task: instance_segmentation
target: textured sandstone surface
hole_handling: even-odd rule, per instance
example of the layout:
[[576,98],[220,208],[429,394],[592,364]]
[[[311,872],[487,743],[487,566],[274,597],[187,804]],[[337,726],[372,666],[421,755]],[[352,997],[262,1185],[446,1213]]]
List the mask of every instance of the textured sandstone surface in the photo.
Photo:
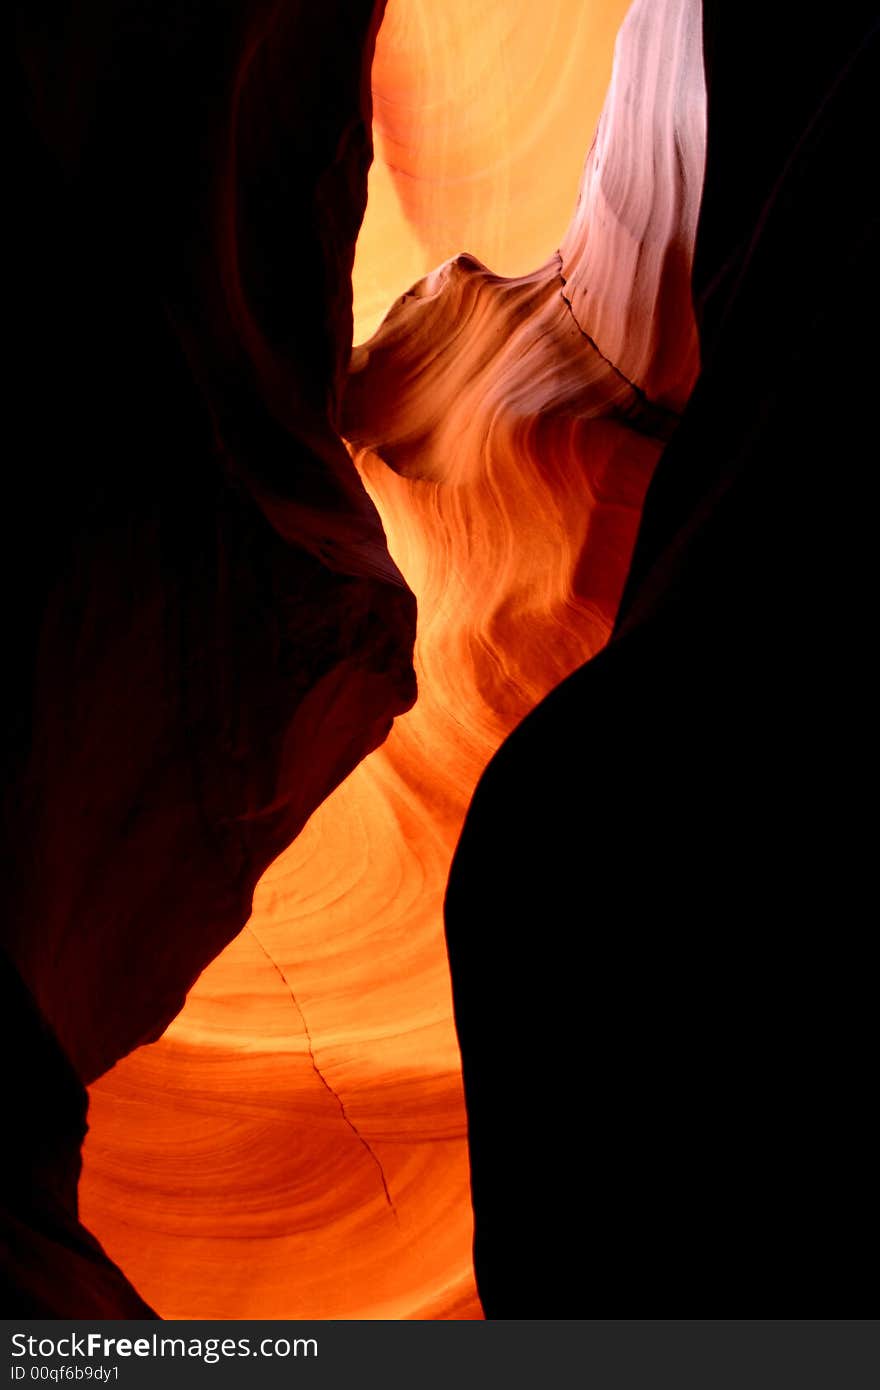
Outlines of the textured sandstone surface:
[[872,1134],[866,746],[870,509],[858,502],[877,373],[858,343],[877,266],[876,197],[863,157],[876,92],[876,23],[856,0],[821,15],[744,0],[637,0],[624,20],[596,137],[592,138],[621,4],[391,2],[372,73],[380,154],[355,272],[358,346],[352,351],[351,273],[371,154],[370,66],[382,5],[344,0],[160,5],[148,18],[115,1],[78,7],[75,26],[18,13],[20,111],[11,330],[18,372],[3,568],[4,902],[0,981],[11,1139],[0,1145],[6,1312],[73,1316],[451,1318],[617,1315],[635,1299],[704,1309],[843,1296],[858,1307]]
[[[442,904],[449,864],[473,788],[496,747],[543,695],[603,646],[611,629],[652,468],[695,378],[696,356],[688,277],[703,156],[699,7],[687,0],[637,7],[618,45],[616,74],[600,128],[606,169],[630,191],[616,212],[590,158],[566,248],[528,275],[504,279],[466,253],[442,265],[399,299],[372,340],[355,350],[340,423],[385,528],[391,553],[419,601],[417,705],[318,811],[260,882],[249,927],[205,972],[161,1042],[126,1059],[94,1087],[83,1193],[85,1217],[160,1312],[168,1316],[480,1317],[473,1281],[465,1119],[442,921]],[[562,266],[574,280],[585,248],[611,277],[605,295],[645,314],[631,383],[571,312]],[[631,146],[632,93],[643,85],[652,100]],[[638,276],[617,247],[642,235],[647,249]],[[674,331],[652,326],[659,305],[674,321]],[[662,379],[666,402],[654,403],[645,387]],[[519,1028],[529,1030],[529,1004],[518,1004]]]

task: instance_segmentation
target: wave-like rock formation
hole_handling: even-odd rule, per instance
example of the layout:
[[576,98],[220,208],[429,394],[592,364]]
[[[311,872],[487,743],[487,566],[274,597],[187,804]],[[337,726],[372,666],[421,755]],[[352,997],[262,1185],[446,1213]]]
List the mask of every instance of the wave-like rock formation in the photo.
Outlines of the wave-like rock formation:
[[[866,582],[854,495],[874,387],[872,359],[857,346],[877,260],[876,209],[862,151],[876,84],[869,7],[856,2],[825,12],[700,0],[636,0],[619,35],[611,84],[568,232],[543,240],[569,174],[526,136],[536,113],[583,148],[577,46],[617,21],[617,7],[486,5],[470,32],[459,9],[396,0],[375,73],[394,225],[444,262],[395,300],[379,330],[352,354],[351,272],[371,153],[369,67],[382,6],[359,0],[159,4],[148,23],[114,3],[78,7],[76,25],[19,9],[20,152],[15,293],[20,453],[6,495],[22,545],[5,544],[3,1025],[13,1136],[0,1149],[9,1312],[73,1316],[580,1317],[670,1295],[706,1311],[856,1289],[869,1172],[870,973],[865,945],[863,795]],[[409,58],[416,25],[439,24],[424,122],[407,118],[423,77]],[[528,70],[527,59],[494,62],[521,37],[534,54],[535,86],[501,101],[502,73]],[[497,101],[515,158],[493,163],[486,113]],[[476,238],[446,257],[445,201]],[[482,117],[469,126],[446,97],[460,77]],[[94,1084],[78,1195],[86,1080]],[[408,278],[406,242],[387,238]]]
[[242,0],[217,12],[193,3],[152,7],[141,22],[125,5],[78,7],[76,24],[21,8],[18,18],[20,144],[15,203],[17,294],[11,328],[20,366],[18,456],[5,496],[22,544],[3,545],[5,623],[3,947],[12,965],[8,1016],[22,1021],[13,1092],[26,1114],[45,1113],[44,1126],[14,1121],[3,1151],[2,1201],[9,1209],[14,1311],[86,1316],[144,1308],[77,1220],[76,1187],[87,1083],[168,1026],[203,967],[243,928],[257,879],[332,789],[387,733],[395,716],[413,702],[414,601],[388,554],[380,521],[337,434],[338,401],[351,347],[351,269],[370,156],[369,68],[379,13],[371,0],[314,6]]
[[[373,339],[354,352],[341,426],[385,527],[391,552],[418,599],[418,703],[396,723],[388,741],[328,799],[260,883],[248,929],[207,969],[161,1043],[132,1055],[94,1088],[82,1204],[89,1222],[156,1307],[167,1316],[479,1317],[473,1282],[465,1116],[442,923],[442,902],[450,861],[475,783],[500,742],[550,689],[603,646],[612,627],[650,474],[696,374],[696,336],[688,285],[705,138],[698,5],[689,0],[637,5],[620,34],[614,81],[565,248],[530,275],[504,279],[464,254],[444,264],[398,301]],[[604,268],[609,319],[625,303],[638,330],[628,376],[575,316],[569,289],[587,252]],[[633,144],[633,91],[650,96]],[[516,1029],[530,1037],[531,1002],[520,996]],[[638,273],[618,246],[644,245]],[[663,401],[650,400],[647,387],[662,381]]]

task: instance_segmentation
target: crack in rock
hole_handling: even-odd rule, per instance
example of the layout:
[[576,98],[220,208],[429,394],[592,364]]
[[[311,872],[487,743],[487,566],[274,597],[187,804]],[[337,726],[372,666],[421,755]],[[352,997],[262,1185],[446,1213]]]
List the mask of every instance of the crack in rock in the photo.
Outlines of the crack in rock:
[[380,1178],[385,1199],[395,1219],[399,1223],[399,1217],[389,1189],[383,1166],[372,1147],[351,1118],[341,1097],[328,1080],[317,1062],[311,1033],[301,1005],[284,971],[268,950],[253,928],[248,923],[247,930],[283,982],[300,1019],[307,1042],[309,1056],[313,1071],[323,1086],[334,1099],[345,1122],[377,1168]]
[[681,418],[679,413],[652,400],[643,389],[630,379],[602,350],[594,338],[582,327],[570,299],[565,292],[567,280],[562,271],[563,262],[561,254],[558,250],[554,255],[559,265],[558,276],[561,283],[560,296],[567,307],[573,322],[583,338],[610,368],[629,388],[649,415],[656,418],[657,428],[649,431],[665,441]]

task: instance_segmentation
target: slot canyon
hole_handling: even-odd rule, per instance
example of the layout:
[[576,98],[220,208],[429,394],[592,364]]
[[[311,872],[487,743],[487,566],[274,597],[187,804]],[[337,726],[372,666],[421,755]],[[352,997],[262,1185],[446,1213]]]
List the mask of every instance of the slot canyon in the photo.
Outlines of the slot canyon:
[[54,1318],[580,1319],[663,1296],[713,1308],[740,1298],[860,1297],[871,1161],[872,1029],[867,535],[859,466],[871,448],[877,206],[868,148],[878,40],[873,6],[848,1],[824,12],[707,0],[324,0],[223,0],[223,4],[74,0],[39,13],[18,5],[12,266],[13,452],[6,485],[2,1011],[8,1121],[0,1171],[6,1313]]

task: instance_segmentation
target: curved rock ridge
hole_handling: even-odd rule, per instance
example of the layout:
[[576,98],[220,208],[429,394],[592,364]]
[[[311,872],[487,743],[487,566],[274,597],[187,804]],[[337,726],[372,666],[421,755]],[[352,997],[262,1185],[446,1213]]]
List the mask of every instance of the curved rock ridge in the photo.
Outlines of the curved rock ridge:
[[[559,255],[530,276],[508,279],[494,275],[471,256],[462,255],[445,263],[401,298],[370,343],[354,349],[349,387],[344,400],[342,429],[354,448],[369,447],[381,429],[380,457],[398,473],[458,486],[477,482],[493,471],[501,493],[509,481],[504,470],[507,457],[533,459],[539,493],[547,489],[540,468],[559,474],[550,491],[562,487],[572,459],[583,449],[575,435],[589,421],[608,416],[656,438],[669,437],[677,418],[674,412],[653,405],[599,350],[576,321],[567,302]],[[567,543],[568,520],[560,516],[561,545]],[[484,530],[487,548],[498,543],[492,527]]]
[[[420,696],[383,744],[327,799],[258,885],[249,926],[205,972],[162,1041],[127,1058],[92,1089],[92,1130],[87,1147],[82,1209],[109,1249],[164,1316],[479,1317],[473,1278],[465,1116],[442,920],[442,903],[450,861],[474,786],[497,746],[544,695],[605,644],[612,627],[652,469],[677,417],[625,374],[571,312],[559,255],[528,275],[505,279],[466,254],[448,261],[398,300],[371,341],[355,351],[341,421],[363,482],[381,516],[391,553],[420,603],[415,656]],[[660,380],[655,354],[663,354],[667,395],[684,398],[695,368],[693,316],[686,284],[676,275],[657,288],[670,258],[654,251],[661,236],[690,255],[691,203],[655,190],[656,145],[687,151],[682,180],[689,189],[700,180],[700,146],[676,127],[694,109],[662,98],[663,90],[697,89],[692,6],[640,4],[618,47],[616,74],[602,126],[609,159],[631,159],[635,208],[652,240],[636,296],[647,311],[675,315],[677,332],[643,335],[644,382]],[[633,268],[600,253],[608,211],[598,182],[589,178],[576,216],[581,242],[609,275]],[[644,81],[659,132],[631,148],[631,64]],[[524,996],[511,1004],[525,1032],[531,1029],[530,1003]]]

